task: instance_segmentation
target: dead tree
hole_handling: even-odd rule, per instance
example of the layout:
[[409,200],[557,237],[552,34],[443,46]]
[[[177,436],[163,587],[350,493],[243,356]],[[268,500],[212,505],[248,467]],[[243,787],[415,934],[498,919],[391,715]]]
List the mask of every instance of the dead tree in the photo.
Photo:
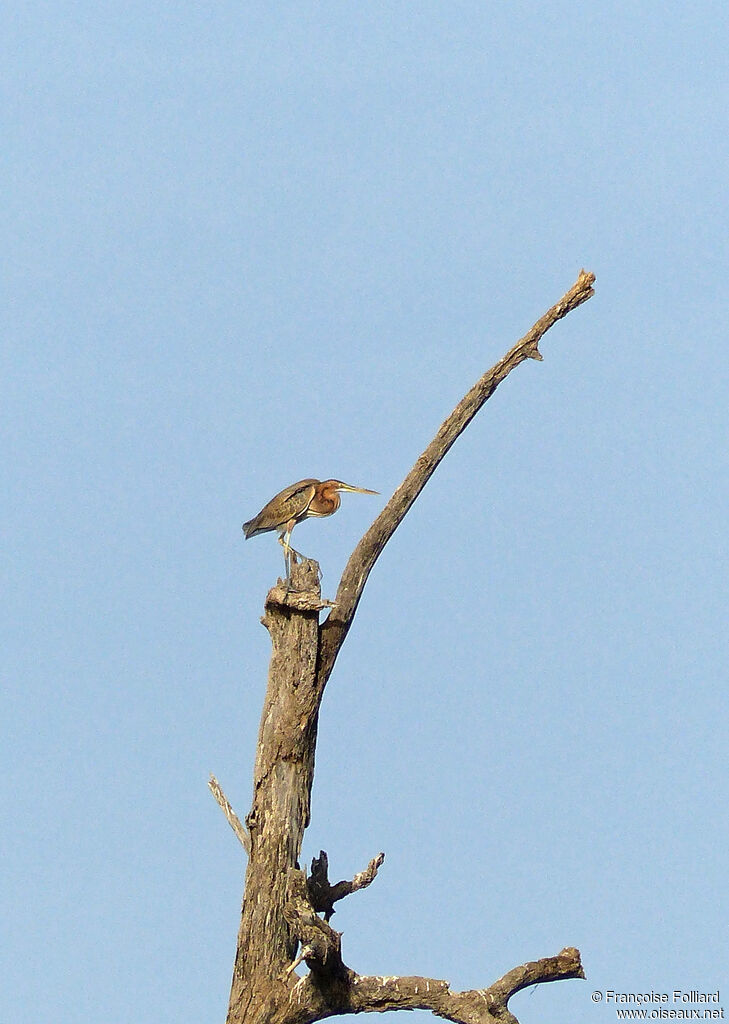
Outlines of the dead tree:
[[[425,1009],[459,1024],[503,1024],[517,1021],[507,1008],[510,997],[523,988],[542,982],[584,977],[578,949],[566,948],[554,956],[520,965],[486,988],[453,992],[447,982],[423,977],[361,976],[343,962],[340,935],[328,924],[336,901],[372,883],[385,856],[379,853],[353,880],[330,883],[326,853],[313,860],[309,875],[298,866],[303,836],[309,821],[319,709],[327,682],[351,624],[369,574],[381,551],[450,447],[504,378],[526,358],[542,360],[537,344],[548,328],[593,295],[594,275],[582,270],[576,283],[462,399],[357,545],[346,566],[333,603],[321,600],[318,563],[306,559],[293,566],[292,590],[280,582],[267,594],[263,622],[271,635],[272,651],[255,761],[253,805],[243,826],[213,777],[210,786],[249,857],[227,1024],[308,1024],[336,1014],[405,1009]],[[309,972],[300,978],[294,970],[304,961]]]

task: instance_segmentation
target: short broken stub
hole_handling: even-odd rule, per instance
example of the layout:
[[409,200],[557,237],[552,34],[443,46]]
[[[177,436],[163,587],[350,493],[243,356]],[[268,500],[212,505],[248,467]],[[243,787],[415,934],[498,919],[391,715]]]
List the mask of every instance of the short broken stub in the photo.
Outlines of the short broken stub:
[[279,578],[276,584],[268,593],[265,603],[266,609],[277,606],[287,607],[294,611],[309,612],[318,612],[332,606],[332,602],[322,599],[321,593],[319,564],[314,560],[304,558],[292,562],[291,577],[287,580]]

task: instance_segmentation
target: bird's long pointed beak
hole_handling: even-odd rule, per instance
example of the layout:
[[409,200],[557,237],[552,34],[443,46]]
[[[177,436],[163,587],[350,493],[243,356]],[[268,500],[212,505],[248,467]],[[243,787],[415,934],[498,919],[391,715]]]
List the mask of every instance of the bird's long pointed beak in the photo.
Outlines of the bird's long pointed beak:
[[359,493],[376,495],[380,493],[376,491],[364,488],[354,486],[338,481],[336,490]]

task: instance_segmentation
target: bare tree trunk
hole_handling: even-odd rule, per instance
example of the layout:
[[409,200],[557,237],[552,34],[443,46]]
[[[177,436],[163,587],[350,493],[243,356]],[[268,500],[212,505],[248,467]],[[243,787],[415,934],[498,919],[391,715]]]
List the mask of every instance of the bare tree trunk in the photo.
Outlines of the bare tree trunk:
[[[508,373],[526,358],[541,359],[537,344],[545,332],[557,321],[593,295],[594,275],[582,271],[574,287],[463,397],[355,549],[345,569],[333,604],[321,600],[318,563],[306,559],[292,568],[292,589],[287,591],[281,582],[268,593],[263,621],[271,636],[272,653],[255,763],[253,804],[244,829],[214,778],[210,786],[249,856],[227,1024],[308,1024],[335,1014],[422,1008],[461,1024],[490,1024],[516,1021],[506,1005],[512,994],[534,983],[584,977],[578,950],[569,947],[553,956],[519,966],[487,988],[455,993],[445,981],[419,977],[368,977],[358,975],[342,961],[340,935],[328,924],[336,901],[372,883],[385,856],[379,853],[354,879],[330,884],[326,853],[313,860],[309,876],[298,866],[303,836],[309,821],[319,709],[324,690],[374,562],[449,448]],[[310,972],[301,978],[294,971],[303,960]],[[330,608],[327,618],[320,624],[320,611]]]

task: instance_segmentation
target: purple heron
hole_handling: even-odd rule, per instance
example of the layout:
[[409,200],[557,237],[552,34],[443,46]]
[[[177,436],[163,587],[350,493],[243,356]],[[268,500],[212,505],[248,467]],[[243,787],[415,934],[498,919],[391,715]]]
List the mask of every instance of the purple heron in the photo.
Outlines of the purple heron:
[[279,531],[279,542],[283,545],[287,576],[290,580],[291,554],[300,555],[289,544],[293,528],[300,522],[311,517],[324,517],[334,514],[341,505],[340,491],[375,494],[379,492],[350,485],[335,479],[321,481],[311,478],[302,480],[284,489],[269,501],[257,515],[243,525],[246,539],[265,532]]

